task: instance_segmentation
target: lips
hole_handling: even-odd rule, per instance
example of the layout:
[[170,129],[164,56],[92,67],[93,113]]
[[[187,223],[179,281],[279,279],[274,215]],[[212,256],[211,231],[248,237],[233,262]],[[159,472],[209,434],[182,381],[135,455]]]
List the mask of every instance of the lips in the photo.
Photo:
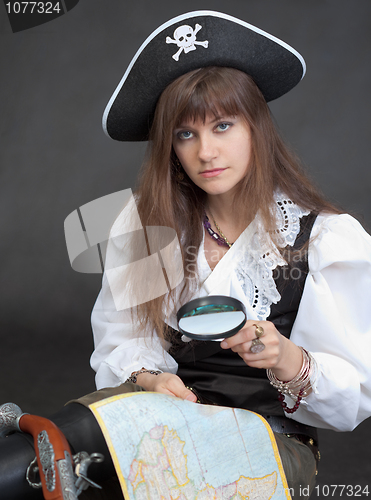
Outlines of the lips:
[[207,178],[217,176],[219,175],[227,169],[224,168],[220,168],[218,169],[206,170],[200,173],[201,176],[205,178]]

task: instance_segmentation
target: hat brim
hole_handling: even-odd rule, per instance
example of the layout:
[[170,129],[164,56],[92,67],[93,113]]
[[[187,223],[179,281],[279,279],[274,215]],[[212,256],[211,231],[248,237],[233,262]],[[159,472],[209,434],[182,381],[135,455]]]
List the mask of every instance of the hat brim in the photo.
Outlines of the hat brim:
[[[197,68],[211,66],[232,67],[243,71],[251,76],[261,91],[267,102],[282,96],[294,87],[304,76],[306,68],[304,59],[298,52],[286,43],[254,26],[228,15],[211,11],[195,11],[173,18],[156,29],[144,42],[135,55],[106,107],[103,117],[103,128],[107,135],[115,140],[126,141],[140,141],[147,140],[157,101],[164,89],[178,77]],[[187,26],[196,31],[196,41],[189,50],[180,46],[179,37],[175,40],[174,31],[181,26]]]

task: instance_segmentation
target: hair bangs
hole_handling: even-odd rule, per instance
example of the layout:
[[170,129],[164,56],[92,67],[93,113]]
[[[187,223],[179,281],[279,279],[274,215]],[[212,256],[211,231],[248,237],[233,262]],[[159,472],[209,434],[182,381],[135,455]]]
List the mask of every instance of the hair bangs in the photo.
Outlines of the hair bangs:
[[196,76],[200,77],[190,81],[190,86],[189,91],[185,93],[185,97],[178,115],[176,126],[178,126],[182,123],[190,121],[194,122],[200,119],[204,124],[207,117],[212,115],[217,119],[227,116],[237,116],[241,107],[241,99],[233,83],[232,78],[227,77],[231,75],[225,75],[227,78],[221,78],[219,72],[212,70],[215,68],[203,68]]

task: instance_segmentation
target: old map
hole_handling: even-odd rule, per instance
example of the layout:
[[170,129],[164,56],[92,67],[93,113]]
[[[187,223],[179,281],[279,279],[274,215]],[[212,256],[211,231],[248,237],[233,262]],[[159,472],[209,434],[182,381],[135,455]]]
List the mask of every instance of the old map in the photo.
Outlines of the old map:
[[111,452],[125,497],[129,500],[266,500],[291,499],[276,446],[270,431],[263,419],[254,413],[243,410],[197,404],[161,394],[139,392],[106,399],[90,406],[102,429]]

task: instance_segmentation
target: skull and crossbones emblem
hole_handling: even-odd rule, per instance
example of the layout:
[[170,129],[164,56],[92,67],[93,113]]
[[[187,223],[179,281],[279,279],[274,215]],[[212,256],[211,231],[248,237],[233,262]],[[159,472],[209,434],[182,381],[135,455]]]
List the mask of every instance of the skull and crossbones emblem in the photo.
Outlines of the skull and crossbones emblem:
[[208,41],[196,41],[196,36],[198,32],[203,27],[197,23],[194,29],[188,25],[184,25],[179,27],[175,30],[173,35],[175,39],[173,39],[168,36],[166,38],[166,43],[169,44],[171,43],[176,44],[180,49],[172,56],[175,61],[179,61],[179,57],[182,52],[187,53],[191,51],[196,50],[196,45],[200,45],[207,49],[208,45]]

